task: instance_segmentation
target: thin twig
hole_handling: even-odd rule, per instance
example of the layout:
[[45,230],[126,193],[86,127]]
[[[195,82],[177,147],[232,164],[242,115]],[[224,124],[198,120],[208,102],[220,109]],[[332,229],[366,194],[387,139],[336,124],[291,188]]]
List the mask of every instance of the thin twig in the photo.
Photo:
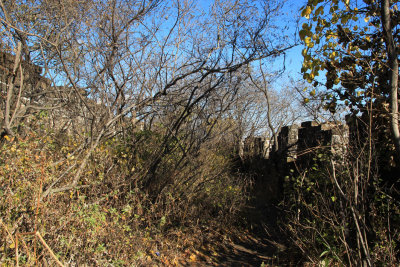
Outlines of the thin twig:
[[43,245],[49,252],[51,256],[56,262],[58,265],[64,267],[64,264],[60,261],[59,261],[57,257],[52,250],[47,244],[39,232],[38,230],[35,234],[39,239]]
[[12,235],[5,224],[3,222],[1,218],[0,219],[0,223],[8,234],[14,244],[14,240]]
[[335,164],[334,163],[332,159],[331,158],[331,162],[333,173],[332,177],[335,183],[335,184],[343,198],[347,201],[350,207],[350,209],[352,213],[354,221],[356,225],[358,236],[362,246],[364,252],[367,259],[368,266],[372,266],[370,259],[370,255],[369,252],[368,247],[366,244],[366,239],[362,232],[360,227],[359,224],[355,209],[354,208],[350,201],[346,196],[342,190],[336,178]]
[[16,235],[15,240],[15,246],[16,262],[16,266],[19,267],[19,260],[18,245],[18,235]]

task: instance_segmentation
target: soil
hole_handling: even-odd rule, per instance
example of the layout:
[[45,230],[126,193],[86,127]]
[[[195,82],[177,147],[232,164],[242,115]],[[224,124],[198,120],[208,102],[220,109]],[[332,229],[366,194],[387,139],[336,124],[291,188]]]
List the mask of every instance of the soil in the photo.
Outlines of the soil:
[[290,243],[287,235],[283,232],[279,226],[277,221],[279,210],[273,205],[268,206],[250,205],[242,215],[242,222],[219,234],[219,237],[209,241],[204,244],[198,254],[198,262],[188,262],[183,265],[190,266],[299,266],[303,264],[300,254]]

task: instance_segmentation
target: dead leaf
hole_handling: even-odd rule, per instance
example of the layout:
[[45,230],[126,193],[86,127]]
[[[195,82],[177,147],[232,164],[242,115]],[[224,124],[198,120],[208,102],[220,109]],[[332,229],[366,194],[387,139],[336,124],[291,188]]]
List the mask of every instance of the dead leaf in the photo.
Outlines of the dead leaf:
[[195,262],[197,260],[197,256],[194,254],[193,254],[189,257],[191,262]]

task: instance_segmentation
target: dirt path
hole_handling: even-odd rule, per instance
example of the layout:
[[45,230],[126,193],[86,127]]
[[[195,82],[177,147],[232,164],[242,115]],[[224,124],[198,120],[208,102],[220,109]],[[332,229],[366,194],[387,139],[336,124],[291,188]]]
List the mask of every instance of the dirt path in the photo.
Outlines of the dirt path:
[[249,206],[243,216],[245,226],[238,226],[231,229],[224,234],[221,234],[220,240],[210,241],[214,243],[205,244],[200,252],[199,258],[201,262],[188,264],[187,266],[298,266],[300,263],[296,254],[288,248],[285,235],[280,231],[276,221],[277,216],[275,208],[259,207]]

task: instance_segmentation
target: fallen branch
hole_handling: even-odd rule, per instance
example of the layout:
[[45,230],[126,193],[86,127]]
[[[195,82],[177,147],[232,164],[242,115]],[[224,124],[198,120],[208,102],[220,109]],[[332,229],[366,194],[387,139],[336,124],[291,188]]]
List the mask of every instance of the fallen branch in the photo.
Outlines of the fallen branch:
[[15,246],[16,262],[16,266],[19,266],[19,257],[18,240],[19,236],[33,235],[37,237],[42,244],[48,251],[51,257],[54,259],[58,266],[64,267],[65,265],[60,261],[52,250],[49,246],[45,241],[39,232],[40,231],[36,231],[36,232],[17,233],[16,235],[15,242]]
[[55,260],[58,265],[64,267],[64,264],[60,262],[52,250],[47,244],[43,238],[38,231],[34,234],[39,238],[40,241],[43,245],[48,251],[53,259]]

